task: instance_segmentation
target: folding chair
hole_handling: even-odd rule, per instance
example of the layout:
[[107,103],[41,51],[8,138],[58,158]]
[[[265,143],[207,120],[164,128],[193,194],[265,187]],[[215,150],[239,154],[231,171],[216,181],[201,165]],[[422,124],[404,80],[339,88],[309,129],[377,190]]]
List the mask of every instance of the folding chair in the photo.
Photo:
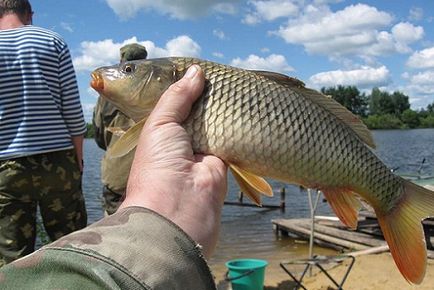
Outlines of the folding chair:
[[[280,265],[283,270],[292,278],[297,285],[295,289],[301,288],[307,290],[307,288],[301,283],[306,274],[309,269],[315,266],[319,268],[321,272],[325,274],[332,283],[336,286],[338,290],[343,290],[342,286],[346,280],[352,268],[355,261],[355,257],[347,255],[342,255],[338,256],[315,256],[309,259],[302,259],[291,261],[281,262]],[[322,265],[336,263],[342,263],[345,259],[350,259],[350,262],[342,279],[339,284],[327,271]],[[292,273],[288,269],[285,265],[306,265],[299,279]]]

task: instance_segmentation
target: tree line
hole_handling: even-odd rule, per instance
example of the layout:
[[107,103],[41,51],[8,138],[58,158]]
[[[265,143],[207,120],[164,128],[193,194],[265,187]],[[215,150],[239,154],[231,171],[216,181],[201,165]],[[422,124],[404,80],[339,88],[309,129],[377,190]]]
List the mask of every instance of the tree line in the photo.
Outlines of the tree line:
[[354,86],[344,86],[340,85],[336,87],[321,88],[321,92],[326,95],[330,96],[335,100],[344,106],[356,115],[360,116],[369,129],[397,129],[420,128],[434,128],[434,102],[430,104],[425,108],[418,110],[413,110],[410,108],[409,97],[403,93],[398,91],[391,93],[383,91],[378,88],[374,88],[369,95],[362,93]]

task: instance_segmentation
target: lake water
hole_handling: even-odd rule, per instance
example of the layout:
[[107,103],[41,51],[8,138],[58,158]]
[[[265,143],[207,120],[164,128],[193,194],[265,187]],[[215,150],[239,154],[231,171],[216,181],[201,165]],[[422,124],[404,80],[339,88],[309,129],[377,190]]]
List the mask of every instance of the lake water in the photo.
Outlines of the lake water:
[[[276,193],[274,198],[264,198],[263,202],[267,204],[279,204],[280,200],[279,189],[284,186],[287,192],[286,197],[286,211],[225,205],[222,214],[222,225],[220,237],[216,252],[210,263],[214,265],[223,265],[228,259],[248,257],[271,260],[284,260],[297,257],[307,257],[307,244],[288,237],[280,237],[275,235],[272,226],[271,220],[278,218],[309,217],[309,206],[306,192],[300,191],[298,187],[270,181]],[[391,168],[398,168],[398,172],[414,172],[418,170],[422,160],[426,160],[421,173],[434,174],[434,129],[418,129],[416,130],[385,130],[372,132],[377,145],[376,153]],[[85,166],[83,186],[88,212],[89,224],[99,220],[103,215],[101,204],[100,160],[104,152],[97,147],[93,139],[86,139],[84,144],[85,158]],[[230,177],[228,195],[227,200],[235,201],[239,190],[232,177]],[[332,214],[328,204],[320,202],[317,213],[321,215]],[[327,253],[331,250],[315,248],[315,253]]]

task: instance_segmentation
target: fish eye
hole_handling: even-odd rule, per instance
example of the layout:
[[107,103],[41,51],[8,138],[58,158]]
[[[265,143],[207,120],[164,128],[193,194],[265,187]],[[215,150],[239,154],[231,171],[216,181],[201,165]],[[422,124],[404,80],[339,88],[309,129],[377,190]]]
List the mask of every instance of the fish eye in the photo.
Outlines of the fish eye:
[[126,73],[133,73],[135,69],[135,65],[133,64],[127,64],[123,67],[123,71]]

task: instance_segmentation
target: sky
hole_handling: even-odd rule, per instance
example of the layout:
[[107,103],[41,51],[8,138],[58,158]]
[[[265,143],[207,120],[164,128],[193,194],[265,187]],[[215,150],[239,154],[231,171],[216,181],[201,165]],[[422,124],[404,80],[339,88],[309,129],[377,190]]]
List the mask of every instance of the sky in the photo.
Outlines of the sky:
[[434,102],[434,1],[429,0],[395,1],[291,0],[246,1],[232,0],[30,0],[34,11],[34,25],[50,29],[60,34],[68,44],[76,71],[81,100],[86,120],[90,122],[97,95],[89,86],[91,72],[98,67],[119,63],[119,50],[123,45],[136,42],[146,46],[149,58],[176,56],[195,57],[248,69],[258,69],[279,72],[301,79],[309,87],[317,89],[341,85],[351,85],[368,94],[375,87],[391,92],[400,91],[408,95],[412,110],[421,109]]

